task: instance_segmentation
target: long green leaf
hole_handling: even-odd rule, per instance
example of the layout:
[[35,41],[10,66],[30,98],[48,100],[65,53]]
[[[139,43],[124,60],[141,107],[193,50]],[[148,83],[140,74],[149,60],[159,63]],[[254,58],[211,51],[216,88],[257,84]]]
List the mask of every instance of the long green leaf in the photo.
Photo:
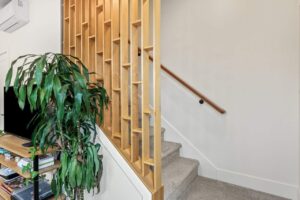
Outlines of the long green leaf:
[[25,106],[26,94],[26,89],[24,85],[23,84],[20,88],[18,98],[19,96],[18,101],[19,107],[23,110]]
[[11,67],[8,72],[6,76],[5,84],[6,90],[7,91],[10,85],[13,73],[13,67]]

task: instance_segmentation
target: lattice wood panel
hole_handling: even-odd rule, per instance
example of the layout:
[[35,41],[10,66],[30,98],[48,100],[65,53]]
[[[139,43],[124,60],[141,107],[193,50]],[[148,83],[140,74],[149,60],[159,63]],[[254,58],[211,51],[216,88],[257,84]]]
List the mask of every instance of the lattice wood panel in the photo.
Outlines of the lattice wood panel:
[[[140,178],[153,194],[153,199],[163,199],[163,192],[161,180],[161,139],[160,116],[160,0],[64,0],[63,8],[64,12],[63,21],[64,25],[63,40],[63,53],[79,57],[91,72],[95,72],[91,77],[91,81],[97,81],[102,83],[106,89],[110,98],[110,104],[104,114],[104,123],[102,128]],[[153,126],[153,137],[150,136],[150,126]],[[153,58],[153,63],[149,58],[150,54]],[[153,151],[150,146],[154,147]]]

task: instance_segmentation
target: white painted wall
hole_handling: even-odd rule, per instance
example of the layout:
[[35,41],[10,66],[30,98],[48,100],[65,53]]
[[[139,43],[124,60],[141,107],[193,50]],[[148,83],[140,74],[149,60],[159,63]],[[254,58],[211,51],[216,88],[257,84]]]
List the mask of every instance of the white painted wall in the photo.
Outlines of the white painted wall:
[[297,0],[282,1],[281,0],[162,0],[162,63],[227,110],[227,114],[223,116],[217,113],[206,105],[200,106],[196,98],[167,76],[162,75],[162,112],[165,119],[163,123],[167,128],[167,139],[184,142],[183,155],[198,158],[201,162],[200,174],[263,191],[291,198],[296,199],[299,182],[299,38],[299,12]]
[[[10,34],[2,32],[0,32],[0,54],[3,52],[7,52],[5,60],[0,61],[0,108],[3,106],[3,90],[5,78],[6,73],[10,66],[10,62],[18,57],[18,56],[31,53],[36,54],[41,54],[47,52],[60,52],[61,38],[60,6],[60,0],[29,0],[30,8],[30,23],[16,31]],[[3,124],[3,117],[0,117],[0,124]],[[0,114],[4,111],[0,109]],[[0,130],[4,128],[0,126]]]
[[85,198],[89,200],[115,200],[119,199],[142,200],[151,200],[152,198],[151,194],[135,173],[129,166],[123,158],[118,151],[102,131],[98,127],[98,135],[97,139],[101,144],[102,148],[101,149],[102,151],[104,168],[103,175],[101,182],[101,193],[93,195],[92,193],[88,194],[85,194]]

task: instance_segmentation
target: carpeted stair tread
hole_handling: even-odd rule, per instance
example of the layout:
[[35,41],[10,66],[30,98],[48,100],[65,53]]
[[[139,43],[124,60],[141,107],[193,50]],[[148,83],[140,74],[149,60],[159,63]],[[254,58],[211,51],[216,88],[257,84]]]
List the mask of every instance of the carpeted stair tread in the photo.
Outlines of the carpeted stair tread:
[[167,165],[163,168],[163,180],[165,195],[165,200],[176,200],[186,189],[189,185],[197,176],[199,162],[195,160],[179,157]]

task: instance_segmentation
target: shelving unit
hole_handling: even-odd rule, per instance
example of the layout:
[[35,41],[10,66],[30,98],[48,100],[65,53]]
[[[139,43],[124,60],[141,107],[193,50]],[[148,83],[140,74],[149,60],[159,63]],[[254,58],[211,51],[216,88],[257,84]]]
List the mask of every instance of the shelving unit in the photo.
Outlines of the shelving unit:
[[[26,147],[22,146],[24,143],[28,143],[29,141],[25,139],[23,139],[12,134],[7,134],[0,137],[0,148],[3,148],[12,153],[23,158],[31,158],[30,147]],[[31,178],[30,173],[26,172],[27,173],[23,173],[21,168],[18,167],[16,162],[12,160],[5,160],[4,156],[0,154],[0,164],[11,169],[17,173],[21,176],[25,178]],[[35,158],[34,159],[33,165],[34,170],[39,172],[39,174],[44,174],[44,173],[52,171],[58,168],[59,168],[60,164],[59,161],[55,161],[55,165],[39,170],[38,169],[38,157],[39,155],[43,155],[41,151],[38,151]],[[38,191],[39,193],[38,184],[38,178],[37,176],[34,180],[34,200],[38,200],[39,198]],[[2,190],[0,188],[0,197],[1,197],[6,200],[10,200],[10,196]],[[47,152],[48,153],[52,153],[58,150],[55,148],[49,148]]]

